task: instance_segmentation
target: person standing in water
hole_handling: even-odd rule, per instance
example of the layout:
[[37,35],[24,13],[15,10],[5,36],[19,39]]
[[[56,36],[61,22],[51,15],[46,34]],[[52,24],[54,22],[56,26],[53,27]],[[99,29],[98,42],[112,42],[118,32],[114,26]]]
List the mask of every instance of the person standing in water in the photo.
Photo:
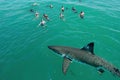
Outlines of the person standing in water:
[[44,26],[46,22],[44,21],[46,20],[41,19],[41,23],[40,21],[39,26]]
[[64,12],[64,6],[62,6],[61,9],[62,12]]
[[59,19],[62,19],[64,18],[64,16],[61,12],[59,17],[61,18]]
[[48,6],[51,8],[53,8],[53,5],[51,4]]
[[31,5],[33,6],[37,6],[40,5],[36,2],[35,2]]
[[34,10],[32,9],[30,9],[30,12],[34,12]]
[[81,10],[80,14],[79,14],[82,19],[84,18],[84,14],[86,14],[82,11]]
[[39,16],[39,14],[36,10],[35,15],[37,19]]
[[73,7],[72,6],[72,11],[75,13],[77,13],[77,10]]
[[43,16],[45,19],[49,21],[49,18],[47,14],[43,14]]

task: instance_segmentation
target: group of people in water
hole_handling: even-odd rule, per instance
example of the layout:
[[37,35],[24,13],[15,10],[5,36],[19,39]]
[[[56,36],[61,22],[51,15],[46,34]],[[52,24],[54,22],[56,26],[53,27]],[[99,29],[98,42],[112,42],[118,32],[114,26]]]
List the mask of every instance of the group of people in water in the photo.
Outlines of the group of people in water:
[[[50,20],[47,14],[44,13],[40,22],[38,26],[43,26],[47,23],[45,22]],[[61,7],[61,13],[60,11],[59,18],[63,20],[64,20],[64,11],[68,9],[69,8],[64,8],[64,6]],[[30,9],[30,13],[31,12],[35,13],[35,17],[38,18],[39,18],[39,13],[33,9]],[[85,14],[82,10],[79,14],[79,16],[82,20],[84,18],[84,14]],[[76,7],[73,7],[71,8],[72,12],[77,13],[79,12],[74,8]],[[50,7],[48,8],[53,8],[53,5],[51,4],[46,6]],[[32,6],[38,6],[38,4],[37,3],[33,3]]]

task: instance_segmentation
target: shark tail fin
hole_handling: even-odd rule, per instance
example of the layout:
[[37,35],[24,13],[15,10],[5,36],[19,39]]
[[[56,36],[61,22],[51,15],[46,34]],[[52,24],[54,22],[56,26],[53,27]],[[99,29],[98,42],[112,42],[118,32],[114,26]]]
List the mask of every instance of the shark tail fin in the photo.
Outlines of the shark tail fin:
[[114,75],[118,75],[116,76],[120,77],[120,70],[111,64],[110,64],[106,62],[102,65],[102,66],[108,70]]

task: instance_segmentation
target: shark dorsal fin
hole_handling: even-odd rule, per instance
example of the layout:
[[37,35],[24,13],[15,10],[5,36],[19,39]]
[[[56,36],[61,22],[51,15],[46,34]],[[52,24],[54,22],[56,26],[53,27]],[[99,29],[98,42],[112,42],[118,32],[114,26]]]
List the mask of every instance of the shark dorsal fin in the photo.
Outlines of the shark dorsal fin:
[[81,49],[83,50],[90,51],[94,56],[94,42],[92,42],[90,43],[86,46]]
[[62,70],[65,75],[67,71],[71,61],[71,59],[70,59],[65,56],[63,60],[62,69]]

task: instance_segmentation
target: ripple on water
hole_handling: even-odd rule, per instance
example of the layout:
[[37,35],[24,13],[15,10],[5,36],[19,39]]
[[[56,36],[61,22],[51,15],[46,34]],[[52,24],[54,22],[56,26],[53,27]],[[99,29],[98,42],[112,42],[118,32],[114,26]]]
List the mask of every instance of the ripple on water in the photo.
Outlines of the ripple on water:
[[111,31],[115,33],[120,33],[120,30],[118,29],[113,28],[111,27],[107,27],[103,26],[103,28],[101,25],[101,28]]

